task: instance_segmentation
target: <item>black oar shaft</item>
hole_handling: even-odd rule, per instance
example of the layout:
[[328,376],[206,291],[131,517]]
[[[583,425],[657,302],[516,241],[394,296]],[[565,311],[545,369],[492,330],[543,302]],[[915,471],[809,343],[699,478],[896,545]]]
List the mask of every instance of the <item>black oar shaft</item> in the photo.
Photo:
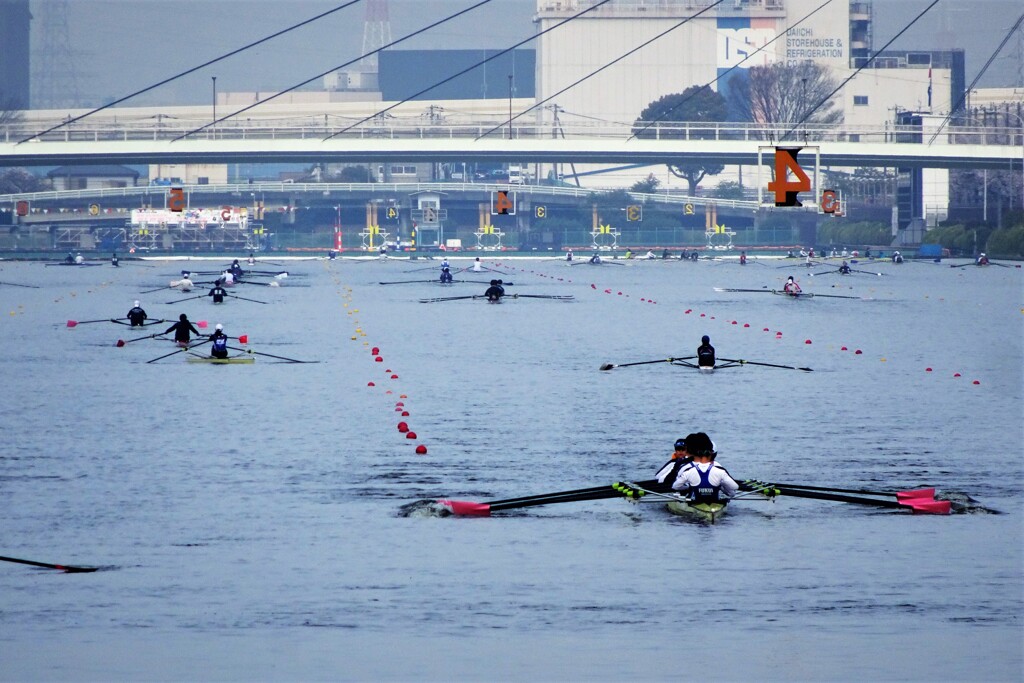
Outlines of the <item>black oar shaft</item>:
[[39,567],[60,570],[69,573],[81,573],[94,572],[98,568],[71,566],[47,563],[10,557],[0,556],[0,561],[22,564]]
[[779,485],[771,485],[770,488],[779,494],[794,497],[867,505],[879,507],[904,509],[905,505],[897,501],[823,492],[819,491],[791,488]]

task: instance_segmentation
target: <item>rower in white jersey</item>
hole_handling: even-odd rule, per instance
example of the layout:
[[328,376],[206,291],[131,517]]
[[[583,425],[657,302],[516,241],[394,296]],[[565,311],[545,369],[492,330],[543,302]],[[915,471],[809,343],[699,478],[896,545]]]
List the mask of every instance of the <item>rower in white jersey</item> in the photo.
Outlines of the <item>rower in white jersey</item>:
[[691,463],[681,468],[672,486],[673,490],[686,495],[688,500],[695,503],[709,503],[726,501],[738,492],[739,486],[723,466],[715,461],[717,454],[714,443],[704,432],[687,435],[685,440],[686,452],[694,459]]
[[476,257],[472,268],[473,272],[482,272],[483,268],[479,257]]

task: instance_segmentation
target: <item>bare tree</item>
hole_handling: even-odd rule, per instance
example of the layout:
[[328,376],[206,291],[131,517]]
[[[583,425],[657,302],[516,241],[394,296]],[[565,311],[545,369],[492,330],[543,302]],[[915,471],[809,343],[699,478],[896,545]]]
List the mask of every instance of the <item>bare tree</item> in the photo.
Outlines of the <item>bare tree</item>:
[[7,96],[0,90],[0,132],[4,132],[10,127],[21,122],[23,118],[21,109],[18,102],[15,98]]
[[827,99],[839,84],[826,68],[811,62],[788,64],[777,62],[769,65],[751,67],[745,77],[739,74],[729,79],[728,96],[730,108],[739,117],[753,122],[770,124],[803,122],[814,124],[840,123],[844,117],[842,111],[835,108],[835,101]]

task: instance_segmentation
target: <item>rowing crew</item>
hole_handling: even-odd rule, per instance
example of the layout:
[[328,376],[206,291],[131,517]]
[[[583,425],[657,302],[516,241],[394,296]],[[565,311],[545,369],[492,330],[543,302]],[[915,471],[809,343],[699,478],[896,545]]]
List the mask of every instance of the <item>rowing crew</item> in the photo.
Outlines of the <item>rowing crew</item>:
[[706,433],[697,432],[676,441],[670,461],[660,468],[655,477],[657,484],[651,489],[664,493],[676,492],[686,497],[689,502],[696,504],[726,502],[739,491],[739,485],[722,465],[716,461],[717,451],[714,443]]
[[[184,313],[179,316],[179,320],[166,329],[164,334],[174,333],[174,340],[177,345],[186,348],[190,345],[191,338],[190,333],[200,338],[201,334],[188,319]],[[219,323],[215,327],[215,332],[208,336],[208,340],[212,342],[211,349],[211,358],[228,358],[227,342],[229,338],[223,331],[223,325]]]

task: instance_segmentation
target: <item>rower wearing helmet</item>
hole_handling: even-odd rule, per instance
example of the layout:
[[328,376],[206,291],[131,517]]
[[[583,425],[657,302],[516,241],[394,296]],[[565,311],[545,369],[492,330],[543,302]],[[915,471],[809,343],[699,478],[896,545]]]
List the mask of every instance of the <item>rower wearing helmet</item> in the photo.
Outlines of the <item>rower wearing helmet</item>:
[[686,444],[686,438],[678,438],[674,445],[674,450],[669,461],[658,470],[655,478],[655,482],[651,483],[650,488],[659,492],[670,492],[672,484],[674,483],[681,469],[692,462],[692,458],[687,451]]
[[686,436],[686,450],[693,461],[681,468],[671,488],[675,491],[685,494],[690,502],[699,503],[721,502],[730,498],[738,491],[739,486],[723,466],[715,461],[717,454],[716,447],[707,434],[702,432]]
[[228,358],[228,349],[227,345],[228,337],[223,331],[223,325],[218,323],[215,327],[215,332],[208,337],[212,341],[211,352],[211,357],[216,358]]
[[179,317],[179,321],[171,325],[163,334],[168,334],[174,331],[174,341],[180,346],[187,346],[190,340],[190,332],[198,337],[200,334],[188,319],[186,314],[182,313]]
[[714,368],[716,363],[715,351],[714,347],[710,345],[710,339],[708,335],[704,335],[701,340],[701,345],[697,350],[698,368]]
[[139,301],[135,299],[133,308],[130,309],[126,316],[129,321],[131,327],[143,327],[144,323],[147,318],[147,314],[141,306]]

